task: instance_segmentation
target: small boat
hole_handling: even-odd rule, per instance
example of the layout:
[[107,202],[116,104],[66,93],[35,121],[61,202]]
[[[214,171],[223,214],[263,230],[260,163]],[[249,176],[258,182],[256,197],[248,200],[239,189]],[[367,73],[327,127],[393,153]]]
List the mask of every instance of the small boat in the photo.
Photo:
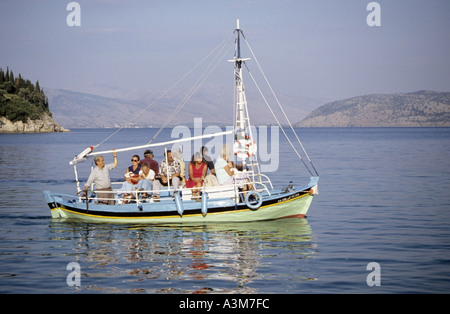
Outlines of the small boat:
[[[237,20],[237,27],[234,31],[235,37],[235,49],[234,58],[228,61],[234,62],[235,92],[235,109],[233,130],[157,143],[150,142],[145,145],[115,149],[117,153],[161,146],[166,147],[182,141],[191,141],[233,134],[233,150],[235,162],[241,161],[246,170],[242,171],[251,189],[243,191],[236,182],[225,185],[202,185],[200,196],[193,196],[192,188],[180,187],[176,191],[170,186],[161,190],[158,200],[140,199],[136,191],[128,191],[136,194],[132,202],[124,202],[118,189],[113,189],[115,196],[114,206],[99,203],[102,197],[101,192],[93,190],[82,198],[77,171],[77,165],[97,155],[111,153],[112,151],[96,151],[97,146],[90,146],[70,161],[74,168],[78,194],[71,195],[44,191],[44,197],[50,208],[52,218],[65,219],[77,219],[90,222],[107,223],[153,224],[204,223],[225,223],[262,221],[294,217],[305,218],[313,198],[318,194],[319,175],[283,110],[285,116],[309,163],[305,162],[302,156],[289,139],[288,140],[297,155],[310,173],[310,180],[301,184],[288,181],[283,189],[274,189],[269,177],[261,172],[257,158],[257,148],[253,138],[242,75],[243,69],[249,58],[241,58],[241,39],[246,40]],[[282,126],[275,117],[285,136],[287,135]],[[144,191],[150,194],[154,191]]]

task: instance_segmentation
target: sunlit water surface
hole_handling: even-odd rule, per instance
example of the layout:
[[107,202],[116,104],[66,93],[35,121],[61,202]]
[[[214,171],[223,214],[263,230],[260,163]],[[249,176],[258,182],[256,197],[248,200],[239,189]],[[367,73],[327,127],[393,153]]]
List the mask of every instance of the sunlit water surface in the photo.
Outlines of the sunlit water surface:
[[[319,194],[312,203],[307,219],[290,219],[266,222],[180,226],[90,224],[72,221],[52,220],[42,195],[44,189],[71,194],[76,192],[73,169],[68,163],[75,154],[107,137],[113,131],[103,129],[81,130],[56,134],[22,134],[0,135],[0,186],[2,194],[0,205],[0,293],[282,293],[450,293],[450,128],[348,128],[338,129],[318,128],[298,130],[320,175]],[[309,173],[304,169],[280,132],[279,145],[279,164],[276,172],[268,173],[275,185],[280,187],[292,180],[300,186],[308,180]],[[145,143],[156,131],[149,129],[125,129],[102,146],[106,149]],[[380,267],[380,286],[369,286],[366,280],[372,278],[367,264],[375,261]],[[113,178],[120,179],[129,163],[130,155],[122,152],[119,156],[119,166],[112,173]],[[66,265],[75,261],[80,267],[80,286],[69,286],[71,270]],[[86,181],[89,171],[90,162],[79,170],[82,183]],[[171,139],[171,130],[167,129],[160,135],[162,140]],[[162,159],[162,151],[155,150],[156,159]],[[106,161],[112,162],[111,156],[105,156]]]

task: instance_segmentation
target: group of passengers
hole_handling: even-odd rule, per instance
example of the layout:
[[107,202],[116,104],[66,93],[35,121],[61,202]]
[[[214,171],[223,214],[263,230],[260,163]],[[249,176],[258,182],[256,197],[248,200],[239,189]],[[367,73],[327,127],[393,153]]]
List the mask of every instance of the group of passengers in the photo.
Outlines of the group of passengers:
[[140,160],[139,155],[133,155],[131,160],[133,164],[127,168],[124,177],[125,181],[121,189],[124,193],[123,197],[125,203],[137,196],[139,196],[145,199],[150,196],[147,191],[153,191],[153,198],[158,201],[159,197],[159,192],[162,186],[170,186],[177,190],[184,179],[182,176],[182,161],[178,158],[174,158],[174,154],[169,150],[167,150],[167,154],[160,164],[153,159],[154,155],[152,150],[146,150],[144,153],[144,159]]
[[[231,150],[228,145],[223,145],[220,155],[215,164],[207,154],[208,150],[204,145],[200,152],[196,152],[192,157],[188,167],[188,177],[186,181],[185,176],[185,165],[180,152],[174,152],[167,150],[160,164],[154,160],[154,155],[152,150],[146,150],[144,153],[144,159],[140,160],[139,155],[133,155],[131,159],[132,165],[126,168],[123,185],[119,192],[120,198],[126,203],[137,198],[145,199],[152,197],[155,202],[159,201],[161,187],[170,185],[176,192],[183,185],[192,190],[192,199],[200,201],[202,185],[223,185],[236,184],[245,195],[246,191],[253,189],[249,181],[247,172],[242,172],[242,165],[235,165],[229,158]],[[93,169],[85,186],[85,196],[89,187],[92,183],[96,184],[97,191],[103,188],[103,196],[99,196],[99,203],[114,204],[112,192],[109,176],[109,171],[117,166],[117,155],[113,150],[114,158],[114,163],[105,165],[104,160],[102,156],[96,156],[94,160],[97,167]],[[101,201],[103,198],[108,200]]]

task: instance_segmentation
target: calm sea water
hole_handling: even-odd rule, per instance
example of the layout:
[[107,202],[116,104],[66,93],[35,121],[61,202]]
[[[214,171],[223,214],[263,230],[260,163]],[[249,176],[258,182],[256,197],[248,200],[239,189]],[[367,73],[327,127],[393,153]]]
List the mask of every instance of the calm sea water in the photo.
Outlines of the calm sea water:
[[[296,293],[450,293],[450,128],[315,128],[297,130],[321,176],[319,187],[320,195],[314,199],[307,218],[254,223],[183,226],[155,226],[92,224],[53,220],[41,194],[44,189],[72,194],[75,190],[73,169],[67,162],[87,146],[99,143],[114,131],[106,129],[76,130],[70,133],[48,134],[22,134],[0,135],[0,189],[2,197],[0,204],[0,293]],[[280,163],[277,171],[269,174],[275,185],[282,186],[290,180],[301,183],[309,176],[280,134]],[[153,129],[125,129],[103,145],[102,150],[146,143],[155,134]],[[72,262],[80,264],[80,286],[69,286],[67,265]],[[131,153],[121,153],[118,165],[112,176],[120,179],[130,162]],[[81,181],[85,182],[89,172],[89,163],[79,169]],[[161,140],[171,139],[169,128],[160,135]],[[371,261],[379,264],[379,268],[366,268]],[[369,286],[367,279],[371,282],[377,278],[380,285]],[[162,152],[155,151],[159,161]],[[105,161],[113,161],[108,154]]]

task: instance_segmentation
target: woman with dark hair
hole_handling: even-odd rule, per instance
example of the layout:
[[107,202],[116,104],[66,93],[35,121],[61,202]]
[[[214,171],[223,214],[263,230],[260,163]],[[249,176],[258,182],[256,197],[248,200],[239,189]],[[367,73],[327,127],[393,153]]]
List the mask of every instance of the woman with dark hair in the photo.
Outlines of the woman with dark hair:
[[[189,177],[186,183],[186,188],[201,188],[203,185],[203,180],[206,175],[207,169],[208,167],[204,161],[201,153],[197,152],[193,156],[189,165],[188,172],[189,170]],[[200,194],[200,189],[192,189],[192,194],[193,198],[198,199]]]

